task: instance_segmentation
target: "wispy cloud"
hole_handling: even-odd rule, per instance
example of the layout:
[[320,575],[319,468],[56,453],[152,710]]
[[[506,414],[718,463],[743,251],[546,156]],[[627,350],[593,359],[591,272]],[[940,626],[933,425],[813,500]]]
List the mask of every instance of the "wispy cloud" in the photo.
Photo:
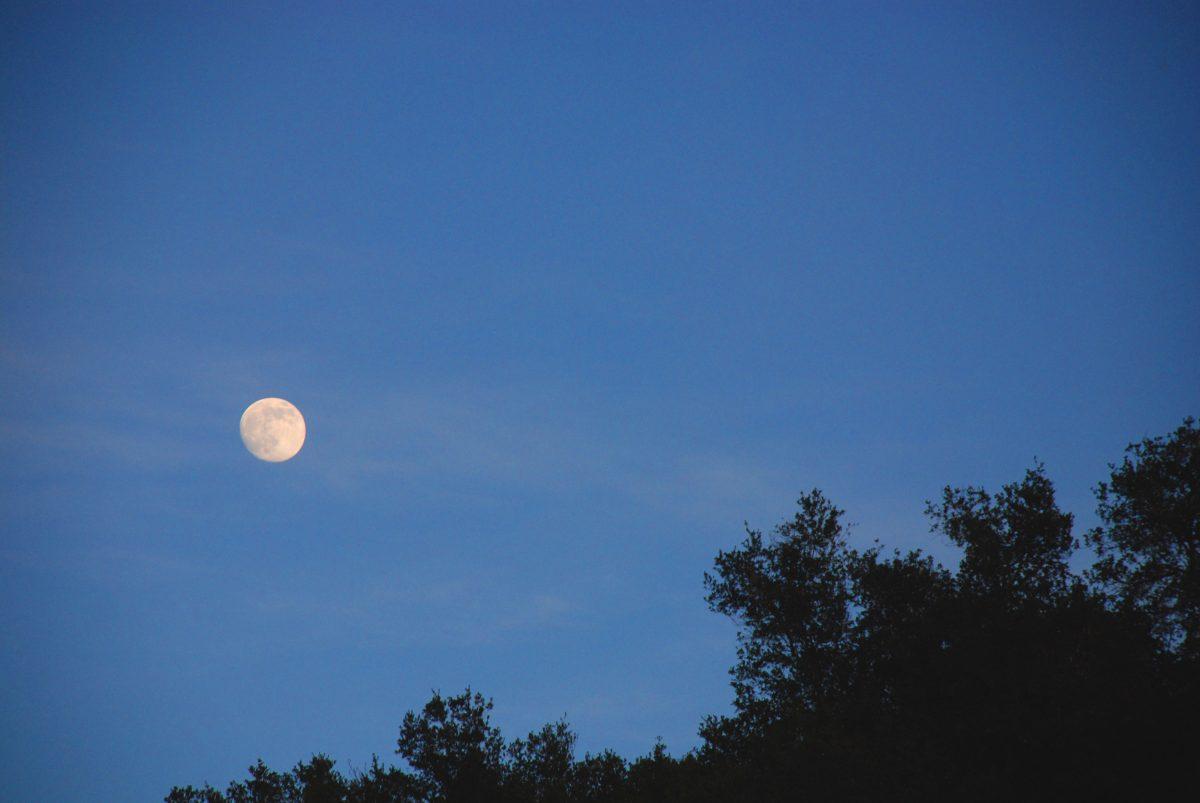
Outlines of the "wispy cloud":
[[[754,510],[792,494],[784,473],[761,455],[682,445],[598,404],[589,404],[566,385],[523,383],[486,387],[468,379],[402,384],[365,394],[314,389],[294,399],[309,420],[309,440],[300,459],[308,469],[322,475],[332,493],[393,493],[398,482],[450,497],[465,485],[575,494],[588,489],[685,517],[721,515],[730,510]],[[100,458],[118,464],[152,470],[193,467],[216,462],[237,445],[236,421],[251,392],[267,387],[265,375],[292,375],[302,356],[284,351],[242,356],[195,353],[144,365],[109,366],[112,381],[102,388],[88,388],[86,364],[9,346],[0,355],[16,382],[29,382],[30,394],[54,401],[0,405],[0,448],[46,459]],[[120,379],[131,372],[140,380],[136,386]]]
[[344,637],[372,643],[422,645],[478,646],[507,640],[521,635],[570,626],[580,606],[562,594],[548,591],[515,592],[511,587],[500,588],[482,581],[425,579],[384,585],[378,580],[368,586],[337,584],[324,588],[258,587],[247,591],[247,603],[261,615],[288,621],[321,621]]
[[322,424],[330,429],[320,459],[331,484],[344,489],[368,489],[391,480],[451,485],[458,480],[557,492],[575,492],[588,488],[682,516],[711,516],[714,512],[778,502],[792,492],[784,479],[786,474],[764,462],[711,450],[674,448],[644,433],[629,433],[616,426],[606,426],[601,416],[583,416],[569,406],[555,406],[556,392],[543,386],[486,391],[449,385],[441,388],[409,389],[381,397],[339,402],[334,418]]

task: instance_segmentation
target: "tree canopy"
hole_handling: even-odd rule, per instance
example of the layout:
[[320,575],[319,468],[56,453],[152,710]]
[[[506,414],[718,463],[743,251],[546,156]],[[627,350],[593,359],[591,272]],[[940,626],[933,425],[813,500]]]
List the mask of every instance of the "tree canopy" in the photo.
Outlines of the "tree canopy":
[[738,623],[737,659],[730,670],[734,713],[708,717],[700,724],[701,746],[677,759],[660,743],[630,762],[610,751],[576,757],[576,735],[564,720],[508,742],[490,720],[491,700],[470,689],[453,697],[436,693],[422,709],[403,716],[396,750],[404,766],[385,765],[374,756],[368,769],[344,777],[322,753],[284,773],[257,763],[224,790],[176,786],[167,803],[409,803],[643,801],[915,800],[933,797],[984,800],[1107,797],[1136,785],[1138,799],[1168,799],[1188,788],[1200,744],[1195,717],[1200,705],[1200,433],[1191,417],[1170,435],[1134,443],[1096,491],[1100,525],[1084,535],[1096,562],[1081,574],[1070,569],[1079,547],[1071,514],[1059,509],[1053,484],[1040,463],[994,494],[979,488],[948,488],[925,508],[933,531],[962,550],[957,567],[945,568],[919,550],[886,554],[879,545],[855,549],[848,543],[842,512],[817,489],[801,494],[795,515],[766,533],[749,528],[740,544],[719,554],[704,581],[708,606]]

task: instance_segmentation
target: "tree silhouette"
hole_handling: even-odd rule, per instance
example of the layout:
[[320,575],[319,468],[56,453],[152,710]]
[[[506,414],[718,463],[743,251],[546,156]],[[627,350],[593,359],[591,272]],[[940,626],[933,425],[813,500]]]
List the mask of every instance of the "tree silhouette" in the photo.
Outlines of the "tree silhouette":
[[543,726],[540,731],[530,733],[526,739],[517,739],[506,749],[509,758],[505,780],[506,796],[512,799],[534,801],[538,803],[566,803],[573,796],[572,773],[576,736],[564,720]]
[[928,503],[926,509],[934,532],[939,532],[964,551],[957,573],[957,585],[963,593],[989,598],[1010,607],[1025,605],[1053,606],[1067,590],[1070,573],[1067,561],[1076,544],[1071,534],[1073,516],[1058,509],[1052,484],[1040,465],[1026,473],[1022,482],[1006,485],[995,498],[980,488],[957,489],[946,487],[940,504]]
[[284,774],[259,762],[222,794],[209,786],[173,788],[167,803],[281,803],[331,801],[382,803],[729,801],[851,800],[1178,799],[1194,784],[1200,678],[1200,561],[1200,435],[1191,417],[1169,436],[1135,443],[1096,492],[1102,525],[1085,534],[1098,559],[1082,576],[1071,572],[1073,517],[1058,507],[1052,483],[1040,463],[993,495],[981,488],[948,488],[926,508],[933,532],[962,550],[957,566],[947,569],[919,550],[884,555],[879,545],[860,550],[848,546],[842,512],[817,489],[801,495],[796,514],[767,533],[748,528],[739,546],[719,553],[704,580],[708,605],[738,624],[737,660],[730,671],[735,712],[701,722],[702,746],[677,759],[660,743],[630,763],[610,751],[575,759],[575,732],[561,719],[509,743],[490,721],[491,701],[471,690],[447,698],[436,692],[422,710],[404,715],[396,748],[407,770],[372,762],[368,769],[344,778],[322,754]]
[[491,701],[468,688],[463,694],[446,698],[436,692],[420,714],[406,713],[402,723],[396,750],[414,770],[421,790],[430,800],[481,800],[498,799],[501,795],[502,767],[504,740],[499,731],[490,724]]
[[1129,446],[1121,466],[1113,466],[1110,482],[1100,483],[1096,491],[1103,525],[1090,531],[1086,538],[1101,558],[1094,567],[1091,577],[1126,610],[1140,613],[1166,649],[1177,649],[1194,661],[1200,656],[1200,430],[1190,416],[1171,436],[1147,439]]

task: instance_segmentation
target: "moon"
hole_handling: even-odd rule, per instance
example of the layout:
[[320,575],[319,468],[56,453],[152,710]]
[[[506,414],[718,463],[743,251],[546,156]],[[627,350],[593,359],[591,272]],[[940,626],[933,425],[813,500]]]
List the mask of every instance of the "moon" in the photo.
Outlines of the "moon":
[[291,459],[299,452],[304,443],[306,435],[306,424],[299,410],[292,404],[284,399],[269,397],[254,402],[243,413],[240,420],[240,434],[246,449],[258,459],[269,462],[281,462]]

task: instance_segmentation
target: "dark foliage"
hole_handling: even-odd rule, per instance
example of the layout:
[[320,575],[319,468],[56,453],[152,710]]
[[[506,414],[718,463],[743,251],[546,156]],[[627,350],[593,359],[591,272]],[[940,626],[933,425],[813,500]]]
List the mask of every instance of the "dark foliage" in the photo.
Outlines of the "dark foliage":
[[1126,458],[1096,490],[1102,525],[1085,535],[1098,560],[1082,577],[1071,572],[1073,516],[1058,508],[1052,484],[1040,464],[994,495],[977,488],[948,488],[927,510],[933,529],[962,550],[954,571],[918,551],[883,555],[879,547],[856,551],[847,542],[841,511],[816,490],[800,496],[796,515],[767,534],[751,529],[736,548],[720,554],[704,580],[709,607],[739,623],[737,661],[731,670],[735,713],[702,722],[702,747],[676,759],[660,744],[632,763],[609,751],[575,758],[575,735],[563,720],[508,743],[490,721],[491,701],[470,690],[449,698],[436,693],[420,712],[404,715],[397,747],[405,769],[379,764],[345,778],[323,754],[280,774],[259,762],[223,793],[210,787],[173,789],[167,803],[243,803],[536,801],[542,803],[666,801],[1182,799],[1195,784],[1200,667],[1200,433],[1190,418],[1171,435],[1130,445]]
[[1096,491],[1103,525],[1088,533],[1088,541],[1101,557],[1090,575],[1123,611],[1140,613],[1154,634],[1168,648],[1176,648],[1193,659],[1200,656],[1200,429],[1190,417],[1170,437],[1148,439],[1130,446],[1122,464],[1113,468],[1110,482],[1100,483]]

